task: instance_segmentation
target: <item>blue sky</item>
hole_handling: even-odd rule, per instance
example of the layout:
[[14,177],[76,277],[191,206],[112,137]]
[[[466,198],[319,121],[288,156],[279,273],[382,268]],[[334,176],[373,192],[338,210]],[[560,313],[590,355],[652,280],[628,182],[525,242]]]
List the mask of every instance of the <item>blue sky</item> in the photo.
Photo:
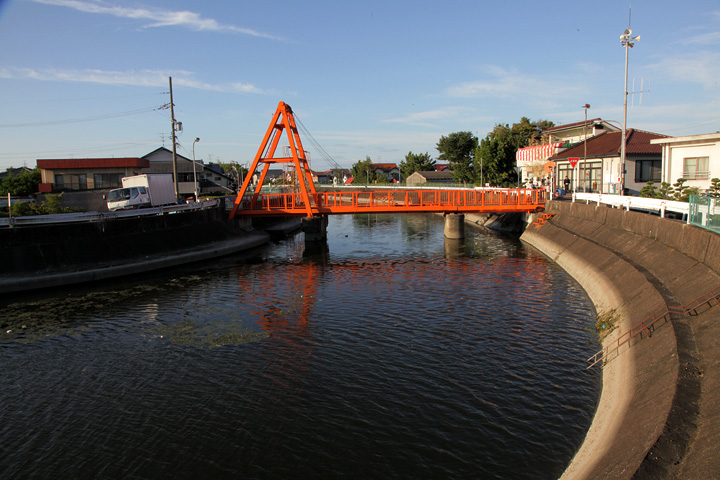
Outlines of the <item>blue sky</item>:
[[[0,168],[34,164],[37,158],[139,157],[164,144],[170,147],[170,112],[157,109],[168,102],[168,77],[172,77],[176,119],[183,123],[178,152],[191,157],[193,138],[201,138],[195,147],[196,158],[208,161],[251,163],[279,101],[289,103],[300,121],[335,162],[346,168],[369,155],[374,162],[400,162],[409,151],[437,156],[436,143],[442,135],[467,130],[482,138],[498,123],[515,123],[522,117],[551,120],[557,124],[583,121],[583,104],[590,103],[589,117],[622,121],[625,52],[618,37],[628,25],[630,2],[526,1],[308,1],[62,0],[0,0]],[[677,136],[720,131],[720,4],[715,0],[672,1],[664,0],[632,1],[631,28],[642,37],[629,54],[629,90],[650,90],[629,100],[628,127]],[[304,137],[315,171],[331,167]]]

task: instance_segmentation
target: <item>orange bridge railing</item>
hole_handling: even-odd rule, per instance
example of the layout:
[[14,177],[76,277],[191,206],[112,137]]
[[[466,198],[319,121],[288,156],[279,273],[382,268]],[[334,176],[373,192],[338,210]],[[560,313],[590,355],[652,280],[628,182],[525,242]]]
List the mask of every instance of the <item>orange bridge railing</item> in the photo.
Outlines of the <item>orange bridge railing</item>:
[[367,213],[437,212],[450,213],[484,213],[529,212],[542,211],[545,205],[545,191],[532,189],[465,189],[461,190],[402,190],[380,191],[345,191],[310,193],[307,197],[302,192],[284,193],[259,193],[245,195],[239,204],[234,216],[307,216],[308,210],[316,215]]

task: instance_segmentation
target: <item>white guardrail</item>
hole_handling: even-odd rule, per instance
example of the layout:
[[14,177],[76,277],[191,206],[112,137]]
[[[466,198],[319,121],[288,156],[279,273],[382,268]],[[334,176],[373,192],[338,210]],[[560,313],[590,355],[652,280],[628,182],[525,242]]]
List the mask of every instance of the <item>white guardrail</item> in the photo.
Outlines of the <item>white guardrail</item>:
[[587,203],[594,202],[598,205],[603,204],[611,205],[618,208],[622,207],[628,210],[650,211],[659,213],[660,217],[665,217],[665,212],[673,212],[683,214],[685,219],[688,217],[689,209],[689,203],[676,201],[630,196],[624,196],[613,194],[573,193],[572,198],[573,202],[580,201],[584,201]]
[[186,211],[201,210],[219,205],[220,200],[214,199],[199,202],[177,205],[110,212],[87,212],[56,214],[48,215],[25,216],[0,219],[0,227],[15,226],[41,225],[63,223],[76,223],[95,222],[102,221],[106,219],[112,219],[169,214]]

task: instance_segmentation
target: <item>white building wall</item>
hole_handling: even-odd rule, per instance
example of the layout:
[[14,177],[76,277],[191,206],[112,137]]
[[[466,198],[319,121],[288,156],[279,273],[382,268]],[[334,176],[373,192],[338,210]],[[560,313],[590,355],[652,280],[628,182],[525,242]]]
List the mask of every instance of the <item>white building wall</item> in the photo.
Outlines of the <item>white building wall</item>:
[[702,192],[710,187],[712,178],[720,178],[720,133],[660,139],[651,141],[651,143],[660,143],[663,147],[662,161],[663,171],[662,175],[663,181],[673,184],[680,178],[684,177],[685,158],[696,157],[709,157],[708,165],[709,171],[707,178],[697,179],[688,179],[684,184],[690,187],[698,187]]

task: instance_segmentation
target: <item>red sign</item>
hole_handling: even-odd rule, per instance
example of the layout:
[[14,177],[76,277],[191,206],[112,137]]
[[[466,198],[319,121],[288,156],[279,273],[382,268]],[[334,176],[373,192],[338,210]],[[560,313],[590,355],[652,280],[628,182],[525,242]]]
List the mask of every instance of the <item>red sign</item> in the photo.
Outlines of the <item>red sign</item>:
[[572,168],[576,168],[575,167],[579,161],[579,157],[569,157],[568,160]]

